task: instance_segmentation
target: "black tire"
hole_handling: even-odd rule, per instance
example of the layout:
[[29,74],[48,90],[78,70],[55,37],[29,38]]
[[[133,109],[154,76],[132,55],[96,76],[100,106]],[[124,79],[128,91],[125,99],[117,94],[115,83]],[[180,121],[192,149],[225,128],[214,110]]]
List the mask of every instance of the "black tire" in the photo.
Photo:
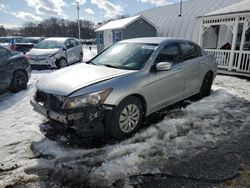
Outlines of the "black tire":
[[66,60],[65,59],[61,59],[61,60],[56,63],[58,64],[56,64],[58,69],[60,69],[66,67],[68,66],[66,65],[68,65]]
[[199,98],[203,98],[208,96],[210,95],[213,81],[213,76],[212,72],[208,72],[205,76],[204,78],[199,92],[198,95]]
[[81,53],[80,52],[79,58],[79,62],[82,62],[83,58],[83,54]]
[[10,90],[15,93],[27,88],[28,79],[26,75],[23,71],[17,71],[13,73],[13,77],[10,85]]
[[[138,98],[133,96],[129,96],[122,101],[110,114],[106,120],[106,122],[110,132],[110,135],[115,138],[120,139],[130,136],[138,130],[141,124],[143,116],[143,107],[141,102]],[[127,115],[127,119],[123,121],[129,123],[125,124],[131,127],[131,128],[128,132],[124,131],[127,128],[122,126],[122,118],[125,118],[125,115],[123,113],[125,109],[127,109],[127,113],[130,106],[132,110],[129,117]],[[135,114],[133,117],[133,113],[137,113],[138,112],[139,116],[138,118]],[[139,118],[138,119],[138,120],[135,119]]]

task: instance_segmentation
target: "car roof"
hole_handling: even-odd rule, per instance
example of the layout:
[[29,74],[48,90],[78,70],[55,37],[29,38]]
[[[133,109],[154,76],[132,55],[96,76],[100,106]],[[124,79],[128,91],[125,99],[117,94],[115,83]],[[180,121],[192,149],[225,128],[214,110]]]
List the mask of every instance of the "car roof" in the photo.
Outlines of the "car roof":
[[53,40],[62,41],[66,41],[68,39],[75,39],[72,37],[50,37],[45,39],[46,40]]
[[25,37],[17,36],[4,36],[0,37],[1,38],[10,38],[8,39],[15,38],[23,38]]
[[[137,38],[129,39],[121,41],[119,42],[122,43],[140,43],[155,44],[159,44],[163,42],[169,42],[176,41],[174,42],[186,41],[188,40],[186,40],[177,38],[169,37],[146,37],[142,38]],[[188,42],[192,42],[190,41],[188,41]]]
[[25,39],[42,39],[46,37],[44,37],[25,37]]

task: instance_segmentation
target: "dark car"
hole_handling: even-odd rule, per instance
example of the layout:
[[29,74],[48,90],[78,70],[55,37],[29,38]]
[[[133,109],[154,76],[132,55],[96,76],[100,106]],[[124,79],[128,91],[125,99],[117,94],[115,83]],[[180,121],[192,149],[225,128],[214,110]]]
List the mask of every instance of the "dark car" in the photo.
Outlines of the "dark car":
[[34,46],[45,39],[45,37],[27,37],[23,38],[20,42],[21,43],[16,43],[15,46],[15,50],[18,51],[23,52],[24,54],[31,50]]
[[26,56],[22,53],[10,50],[4,47],[0,47],[0,91],[2,91],[6,89],[9,89],[14,92],[14,93],[27,88],[27,84],[30,77],[31,71],[31,67],[28,60],[27,56]]

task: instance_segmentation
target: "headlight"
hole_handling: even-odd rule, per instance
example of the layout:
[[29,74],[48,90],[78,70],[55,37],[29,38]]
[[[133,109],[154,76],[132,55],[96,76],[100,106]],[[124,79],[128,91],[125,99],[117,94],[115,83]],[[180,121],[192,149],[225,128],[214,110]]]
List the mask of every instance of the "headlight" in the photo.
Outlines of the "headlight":
[[75,97],[71,98],[67,98],[63,105],[63,109],[72,109],[79,108],[92,105],[94,106],[99,104],[103,104],[103,103],[109,95],[111,93],[112,89],[108,89],[104,90],[88,94]]
[[59,58],[60,54],[59,53],[55,53],[57,54],[52,54],[54,55],[50,56],[50,58],[52,61],[53,62],[54,62]]

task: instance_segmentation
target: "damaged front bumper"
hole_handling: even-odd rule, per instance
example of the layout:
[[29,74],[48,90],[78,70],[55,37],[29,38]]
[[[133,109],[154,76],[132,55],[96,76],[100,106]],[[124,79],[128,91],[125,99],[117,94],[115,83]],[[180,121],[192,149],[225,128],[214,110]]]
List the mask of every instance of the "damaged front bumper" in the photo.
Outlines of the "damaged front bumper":
[[55,120],[62,123],[67,124],[71,123],[70,122],[78,120],[84,117],[84,113],[72,113],[74,114],[61,113],[50,110],[47,109],[35,101],[33,100],[30,101],[30,102],[33,107],[34,110],[43,116],[49,119]]
[[30,102],[33,107],[34,111],[38,112],[38,113],[47,118],[53,120],[66,124],[75,124],[80,121],[81,123],[84,119],[85,122],[92,122],[97,119],[100,119],[103,115],[105,111],[110,111],[114,108],[111,106],[106,106],[91,108],[86,107],[77,111],[69,113],[67,112],[58,112],[51,110],[50,110],[45,107],[41,105],[33,99]]

